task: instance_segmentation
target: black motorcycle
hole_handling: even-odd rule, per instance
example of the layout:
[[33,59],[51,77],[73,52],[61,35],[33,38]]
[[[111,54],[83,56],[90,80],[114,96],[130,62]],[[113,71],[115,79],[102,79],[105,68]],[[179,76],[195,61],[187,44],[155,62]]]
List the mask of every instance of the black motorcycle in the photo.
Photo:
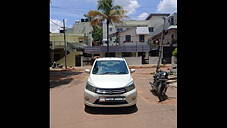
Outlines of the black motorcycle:
[[158,70],[154,76],[153,75],[154,79],[153,84],[151,81],[150,83],[152,88],[151,92],[156,96],[158,96],[160,102],[165,100],[169,98],[168,97],[166,94],[167,88],[168,72],[164,71],[160,71],[162,70],[159,71]]

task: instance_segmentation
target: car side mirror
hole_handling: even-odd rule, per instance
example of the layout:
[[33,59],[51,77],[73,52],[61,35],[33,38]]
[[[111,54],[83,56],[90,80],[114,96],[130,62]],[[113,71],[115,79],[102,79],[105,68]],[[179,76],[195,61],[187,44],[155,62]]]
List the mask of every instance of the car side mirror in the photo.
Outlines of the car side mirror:
[[133,73],[135,72],[135,69],[130,69],[130,72]]
[[85,69],[86,74],[87,73],[90,73],[90,69]]

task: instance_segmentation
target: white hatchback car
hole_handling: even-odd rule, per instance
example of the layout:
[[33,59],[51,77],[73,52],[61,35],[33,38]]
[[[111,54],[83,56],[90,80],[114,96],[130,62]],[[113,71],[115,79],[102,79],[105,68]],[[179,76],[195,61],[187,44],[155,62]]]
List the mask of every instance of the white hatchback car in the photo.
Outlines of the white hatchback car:
[[87,81],[86,86],[84,90],[84,102],[85,106],[96,107],[117,107],[134,106],[136,105],[137,97],[137,93],[134,82],[131,75],[132,72],[135,72],[135,69],[133,69],[129,70],[128,66],[124,58],[99,58],[97,59],[96,59],[93,65],[91,70],[87,69],[84,71],[90,74]]

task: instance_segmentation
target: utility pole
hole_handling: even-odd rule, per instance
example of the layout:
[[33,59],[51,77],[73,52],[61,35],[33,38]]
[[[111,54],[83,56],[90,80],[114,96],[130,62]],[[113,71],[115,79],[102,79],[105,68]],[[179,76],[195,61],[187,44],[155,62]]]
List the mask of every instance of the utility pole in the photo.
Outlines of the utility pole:
[[165,17],[163,17],[164,22],[163,27],[162,33],[161,42],[159,46],[159,56],[157,68],[156,67],[156,72],[159,70],[162,58],[163,58],[163,44],[164,36],[165,32],[164,34],[165,28]]
[[56,42],[52,41],[52,63],[54,63],[54,55],[55,43]]
[[64,44],[65,54],[64,58],[65,56],[65,67],[67,70],[67,65],[66,61],[67,51],[66,39],[65,32],[65,20],[63,18],[63,25],[64,39]]
[[109,23],[110,23],[108,19],[107,20],[107,52],[109,58]]

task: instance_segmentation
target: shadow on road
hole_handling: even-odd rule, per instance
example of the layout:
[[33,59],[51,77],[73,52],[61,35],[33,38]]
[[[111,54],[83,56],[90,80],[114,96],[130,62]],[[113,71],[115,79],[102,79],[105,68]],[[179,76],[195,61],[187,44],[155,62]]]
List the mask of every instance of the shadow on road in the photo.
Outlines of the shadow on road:
[[65,77],[69,77],[74,75],[78,75],[84,72],[80,72],[71,70],[50,70],[50,80],[55,80],[60,79]]
[[157,94],[152,90],[149,91],[155,96],[157,96]]
[[84,72],[79,72],[71,70],[50,70],[50,88],[52,88],[63,85],[69,84],[73,79],[74,78],[69,78],[69,77],[74,75],[78,75]]
[[107,115],[122,114],[131,114],[137,112],[138,110],[137,106],[123,107],[118,107],[120,108],[116,107],[107,107],[109,108],[101,107],[96,107],[98,108],[93,107],[85,106],[84,111],[90,114],[96,114]]
[[70,78],[62,80],[50,81],[50,88],[52,88],[63,85],[69,84],[73,79],[74,78]]
[[[154,92],[156,91],[151,90],[150,91],[154,96],[158,97],[157,93]],[[165,95],[163,100],[159,101],[160,102],[164,101],[170,98],[166,95]]]

